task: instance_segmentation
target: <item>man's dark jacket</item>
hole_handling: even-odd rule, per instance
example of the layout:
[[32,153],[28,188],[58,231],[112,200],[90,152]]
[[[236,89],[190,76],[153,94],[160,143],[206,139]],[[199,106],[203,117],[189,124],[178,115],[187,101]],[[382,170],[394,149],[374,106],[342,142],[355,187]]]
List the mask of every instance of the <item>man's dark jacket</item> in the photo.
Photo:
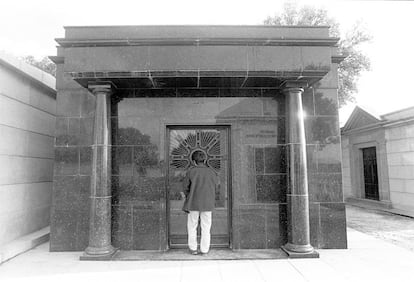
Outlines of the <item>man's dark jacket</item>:
[[215,171],[208,167],[203,164],[190,168],[187,172],[183,183],[184,189],[184,194],[186,195],[186,199],[183,206],[183,210],[187,212],[190,211],[213,211],[215,204],[215,189],[217,185],[217,175]]

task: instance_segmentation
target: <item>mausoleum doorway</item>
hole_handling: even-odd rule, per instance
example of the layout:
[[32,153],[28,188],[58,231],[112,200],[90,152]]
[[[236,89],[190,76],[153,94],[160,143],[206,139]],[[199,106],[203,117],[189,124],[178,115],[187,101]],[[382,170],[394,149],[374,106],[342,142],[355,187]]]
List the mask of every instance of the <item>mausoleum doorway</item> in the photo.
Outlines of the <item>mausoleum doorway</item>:
[[[217,173],[218,181],[218,185],[216,188],[215,209],[213,211],[213,219],[211,233],[211,247],[230,247],[231,219],[231,214],[230,179],[231,181],[230,172],[229,127],[223,126],[173,126],[166,129],[168,130],[167,137],[168,146],[167,155],[168,165],[166,181],[167,191],[168,240],[170,248],[187,248],[187,214],[182,211],[183,201],[180,196],[180,192],[184,190],[182,182],[187,170],[194,166],[192,159],[192,155],[197,151],[203,151],[207,157],[206,162],[207,166],[211,168]],[[198,238],[200,235],[200,230],[198,230]]]

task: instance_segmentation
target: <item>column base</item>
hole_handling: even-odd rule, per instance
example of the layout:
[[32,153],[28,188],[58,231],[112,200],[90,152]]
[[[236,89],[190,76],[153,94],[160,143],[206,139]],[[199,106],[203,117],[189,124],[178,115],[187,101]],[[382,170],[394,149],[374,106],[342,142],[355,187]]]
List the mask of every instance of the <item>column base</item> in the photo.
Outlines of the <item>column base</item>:
[[98,248],[90,247],[86,248],[85,252],[80,256],[80,260],[111,260],[111,259],[118,249],[114,248],[111,244],[110,246],[102,248]]
[[316,251],[314,249],[311,245],[296,245],[289,243],[288,243],[280,248],[284,251],[285,251],[289,258],[319,258],[319,253]]

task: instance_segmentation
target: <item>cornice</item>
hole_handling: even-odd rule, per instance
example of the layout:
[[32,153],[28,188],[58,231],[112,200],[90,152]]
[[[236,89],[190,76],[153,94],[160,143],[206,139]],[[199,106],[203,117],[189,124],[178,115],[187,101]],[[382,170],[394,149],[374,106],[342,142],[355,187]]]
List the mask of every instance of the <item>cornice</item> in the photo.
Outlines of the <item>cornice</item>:
[[185,86],[188,88],[199,88],[199,81],[210,78],[239,78],[237,86],[227,86],[230,87],[243,88],[245,81],[258,79],[255,86],[249,86],[246,88],[268,88],[269,79],[275,85],[269,88],[280,88],[283,81],[295,81],[295,85],[301,84],[301,86],[312,85],[325,76],[328,70],[310,70],[285,72],[275,71],[209,71],[191,70],[161,71],[144,70],[142,71],[123,71],[113,72],[109,71],[105,72],[64,72],[64,76],[73,79],[86,88],[88,84],[103,80],[107,81],[111,81],[120,89],[130,88],[127,83],[134,82],[143,82],[143,86],[138,88],[163,88],[155,85],[153,81],[166,79],[172,82],[171,78],[194,78],[197,83],[192,86]]
[[202,25],[183,25],[177,24],[179,25],[86,25],[72,26],[70,25],[66,26],[62,26],[66,29],[69,28],[73,29],[94,28],[102,29],[111,28],[145,27],[166,28],[164,27],[173,28],[196,28],[194,27],[209,28],[213,27],[215,28],[219,27],[226,28],[243,28],[250,27],[262,29],[272,29],[276,28],[281,29],[301,29],[305,28],[318,29],[325,29],[330,28],[330,25],[233,25]]
[[216,45],[255,46],[335,46],[340,38],[257,38],[161,38],[153,39],[155,38],[119,39],[73,39],[57,38],[56,41],[61,47],[92,47],[115,46],[178,46],[212,46]]
[[379,123],[372,124],[362,127],[349,130],[343,130],[345,129],[341,128],[341,135],[343,135],[347,136],[352,135],[356,133],[378,129],[383,128],[383,127],[386,122],[377,122]]
[[131,78],[164,77],[253,77],[261,78],[267,77],[282,78],[286,79],[293,78],[297,79],[298,77],[303,78],[309,77],[316,78],[322,78],[327,74],[329,70],[314,70],[292,71],[245,71],[247,70],[239,71],[213,71],[191,70],[178,70],[174,71],[152,70],[143,70],[141,71],[115,71],[81,72],[65,72],[65,75],[75,79],[78,78]]
[[331,57],[331,61],[332,63],[336,63],[338,64],[342,62],[347,56],[343,55],[336,55]]
[[348,136],[352,135],[357,133],[370,131],[378,129],[384,129],[392,127],[405,126],[403,125],[414,123],[414,117],[409,117],[411,118],[400,119],[402,120],[388,121],[383,121],[373,124],[362,127],[349,130],[343,130],[343,128],[341,128],[341,135]]
[[53,62],[56,64],[63,64],[64,62],[64,57],[62,56],[49,56],[48,58]]
[[387,121],[383,126],[386,128],[391,127],[395,127],[402,126],[406,124],[409,124],[414,123],[414,117],[409,117],[407,118],[406,118],[398,120]]

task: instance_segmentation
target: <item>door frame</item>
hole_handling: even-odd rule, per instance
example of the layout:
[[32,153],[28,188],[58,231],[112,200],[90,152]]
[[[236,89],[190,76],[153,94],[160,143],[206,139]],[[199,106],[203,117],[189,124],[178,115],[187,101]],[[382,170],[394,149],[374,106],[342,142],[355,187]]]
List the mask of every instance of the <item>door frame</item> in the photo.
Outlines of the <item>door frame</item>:
[[166,212],[166,229],[167,249],[171,249],[170,242],[170,214],[169,191],[169,183],[170,161],[169,157],[170,143],[170,130],[189,129],[225,129],[227,134],[227,148],[228,156],[227,163],[228,161],[227,172],[227,181],[228,185],[227,190],[227,227],[229,238],[229,248],[233,249],[232,210],[233,197],[232,190],[232,168],[231,131],[231,125],[227,124],[169,124],[165,126],[165,158],[166,162],[165,181],[165,190]]
[[[363,189],[363,195],[365,199],[367,199],[376,201],[380,201],[379,176],[378,165],[377,147],[376,146],[372,146],[368,147],[360,148],[362,157],[361,159],[362,161],[362,171]],[[366,165],[364,157],[364,151],[369,149],[373,150],[375,154],[375,164],[376,162],[375,171],[375,175],[377,183],[376,184],[376,194],[377,198],[371,198],[367,197],[367,184],[365,180],[366,179],[365,170],[365,165]]]

